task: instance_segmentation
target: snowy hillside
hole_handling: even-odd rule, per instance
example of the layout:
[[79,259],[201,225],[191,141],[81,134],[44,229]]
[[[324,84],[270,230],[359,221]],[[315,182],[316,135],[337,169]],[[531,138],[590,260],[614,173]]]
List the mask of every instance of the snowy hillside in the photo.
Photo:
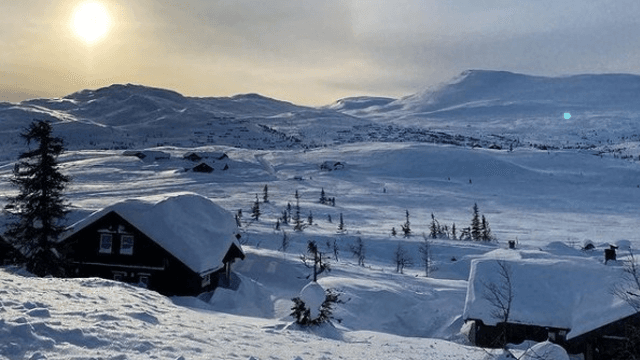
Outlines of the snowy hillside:
[[[517,74],[504,71],[468,70],[450,81],[400,99],[377,106],[362,108],[333,106],[345,113],[376,120],[381,123],[420,127],[454,134],[485,138],[493,134],[505,136],[500,145],[528,146],[532,144],[549,147],[594,149],[605,152],[619,151],[626,155],[638,156],[637,144],[640,140],[639,117],[640,104],[637,100],[640,93],[640,76],[627,74],[580,75],[561,77],[545,77]],[[564,119],[564,113],[572,114],[569,119]]]
[[[35,279],[0,270],[0,358],[211,359],[484,359],[487,352],[467,347],[462,320],[471,262],[504,254],[507,240],[517,241],[520,256],[557,260],[568,256],[600,267],[603,249],[611,242],[626,238],[634,249],[639,247],[637,205],[640,201],[640,147],[634,134],[640,134],[637,105],[630,104],[638,92],[638,77],[627,75],[585,76],[549,79],[508,73],[471,71],[447,84],[401,99],[361,97],[343,99],[325,108],[308,108],[252,94],[221,98],[188,98],[172,91],[133,85],[114,85],[108,88],[81,91],[61,99],[37,99],[16,104],[0,103],[0,206],[16,191],[9,182],[15,159],[27,146],[16,135],[33,117],[54,120],[56,134],[65,140],[69,149],[60,159],[62,171],[73,179],[66,193],[72,206],[67,223],[71,225],[94,211],[129,198],[191,192],[207,197],[231,213],[243,212],[240,231],[247,258],[233,265],[241,284],[237,292],[221,289],[200,298],[166,298],[145,290],[99,279]],[[346,302],[336,309],[336,326],[311,333],[289,327],[291,301],[308,282],[309,271],[299,259],[312,239],[330,260],[332,271],[319,277],[321,286],[338,290]],[[418,250],[434,216],[440,225],[469,227],[474,202],[487,219],[498,242],[484,243],[446,239],[432,240],[430,278],[425,277]],[[301,214],[307,224],[300,233],[289,224],[275,225],[289,203],[295,205],[294,192],[299,191]],[[414,262],[401,274],[397,273],[392,255],[400,243]],[[350,249],[360,238],[366,246],[365,266],[359,266]],[[261,217],[256,221],[249,216],[257,195],[261,200],[267,184],[269,202],[260,201]],[[400,233],[408,211],[413,235],[405,238]],[[182,157],[190,152],[216,154],[195,162]],[[214,169],[210,174],[192,171],[202,161]],[[319,203],[321,191],[335,200],[335,206]],[[592,252],[579,249],[588,240],[597,246]],[[163,158],[132,156],[139,150]],[[635,161],[613,158],[632,153]],[[339,216],[343,215],[345,230],[338,231]],[[285,232],[289,243],[282,249]]]

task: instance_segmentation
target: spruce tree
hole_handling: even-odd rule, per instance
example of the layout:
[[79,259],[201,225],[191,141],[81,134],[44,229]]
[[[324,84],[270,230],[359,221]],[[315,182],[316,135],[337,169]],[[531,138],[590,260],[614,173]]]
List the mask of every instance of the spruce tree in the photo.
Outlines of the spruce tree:
[[268,185],[265,185],[263,189],[263,201],[264,203],[268,203],[269,202],[268,197]]
[[451,231],[451,235],[453,240],[457,240],[457,236],[455,223],[453,223],[452,226]]
[[471,239],[475,241],[479,241],[482,237],[481,224],[477,203],[474,203],[473,211],[473,215],[471,225]]
[[259,218],[261,214],[260,209],[260,204],[259,199],[257,193],[256,195],[256,199],[252,208],[252,212],[251,216],[254,220],[259,221]]
[[322,188],[320,197],[319,201],[320,199],[320,204],[326,204],[327,202],[326,194],[325,193],[324,188]]
[[431,215],[432,221],[430,225],[430,237],[434,239],[436,239],[437,238],[440,231],[439,226],[435,217],[433,213]]
[[32,143],[37,143],[37,147],[20,155],[13,171],[13,176],[10,182],[20,190],[18,195],[9,199],[9,204],[4,209],[16,220],[8,226],[5,236],[13,242],[26,256],[28,270],[39,276],[64,274],[62,261],[55,250],[55,244],[59,236],[64,230],[63,222],[67,213],[69,204],[63,199],[63,192],[70,178],[60,173],[57,160],[58,156],[64,151],[64,143],[62,139],[52,136],[52,127],[48,122],[35,120],[21,135],[29,147]]
[[409,237],[411,234],[410,223],[409,218],[410,216],[408,210],[406,210],[406,222],[401,227],[404,234],[404,237]]
[[345,227],[343,219],[343,215],[344,214],[340,213],[338,229],[339,232],[343,232],[345,231]]
[[294,226],[294,230],[297,231],[303,231],[304,227],[304,223],[300,215],[300,208],[299,201],[300,197],[297,189],[295,193],[296,202],[295,209],[295,213],[293,218]]
[[492,241],[493,239],[493,235],[490,228],[489,224],[484,215],[482,215],[481,226],[481,239],[484,241]]

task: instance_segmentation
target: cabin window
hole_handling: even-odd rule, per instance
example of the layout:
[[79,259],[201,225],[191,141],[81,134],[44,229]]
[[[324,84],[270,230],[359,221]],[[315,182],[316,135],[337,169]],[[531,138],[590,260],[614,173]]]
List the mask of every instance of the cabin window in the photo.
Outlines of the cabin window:
[[121,238],[120,254],[127,255],[131,255],[133,254],[133,250],[134,238],[132,235],[123,235]]
[[149,274],[140,274],[139,277],[139,281],[138,285],[144,288],[148,288],[150,276]]
[[117,281],[122,281],[124,280],[126,276],[126,272],[122,272],[116,271],[118,272],[113,272],[113,279]]
[[100,234],[100,245],[99,252],[101,253],[105,253],[110,254],[112,251],[112,235],[110,234]]
[[202,287],[205,287],[211,284],[211,275],[209,274],[207,274],[202,277]]

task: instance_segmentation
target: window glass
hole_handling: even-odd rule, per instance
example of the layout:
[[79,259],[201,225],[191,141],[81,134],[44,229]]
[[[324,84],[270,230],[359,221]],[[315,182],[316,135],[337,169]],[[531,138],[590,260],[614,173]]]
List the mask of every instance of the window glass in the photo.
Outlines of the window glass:
[[99,252],[102,253],[111,253],[112,249],[112,235],[110,234],[101,234],[100,237],[100,247]]
[[202,287],[204,287],[210,285],[211,281],[210,280],[210,274],[209,274],[202,276]]
[[120,254],[128,255],[132,255],[133,251],[134,237],[130,235],[124,235],[121,237],[121,241]]

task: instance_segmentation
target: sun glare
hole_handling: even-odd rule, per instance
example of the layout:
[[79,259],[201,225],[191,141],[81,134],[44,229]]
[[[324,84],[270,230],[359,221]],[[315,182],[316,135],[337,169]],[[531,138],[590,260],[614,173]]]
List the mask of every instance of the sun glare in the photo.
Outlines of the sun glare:
[[110,24],[110,20],[108,12],[104,6],[98,2],[86,2],[79,5],[76,9],[73,15],[72,25],[75,33],[87,44],[92,44],[103,38],[108,32]]

